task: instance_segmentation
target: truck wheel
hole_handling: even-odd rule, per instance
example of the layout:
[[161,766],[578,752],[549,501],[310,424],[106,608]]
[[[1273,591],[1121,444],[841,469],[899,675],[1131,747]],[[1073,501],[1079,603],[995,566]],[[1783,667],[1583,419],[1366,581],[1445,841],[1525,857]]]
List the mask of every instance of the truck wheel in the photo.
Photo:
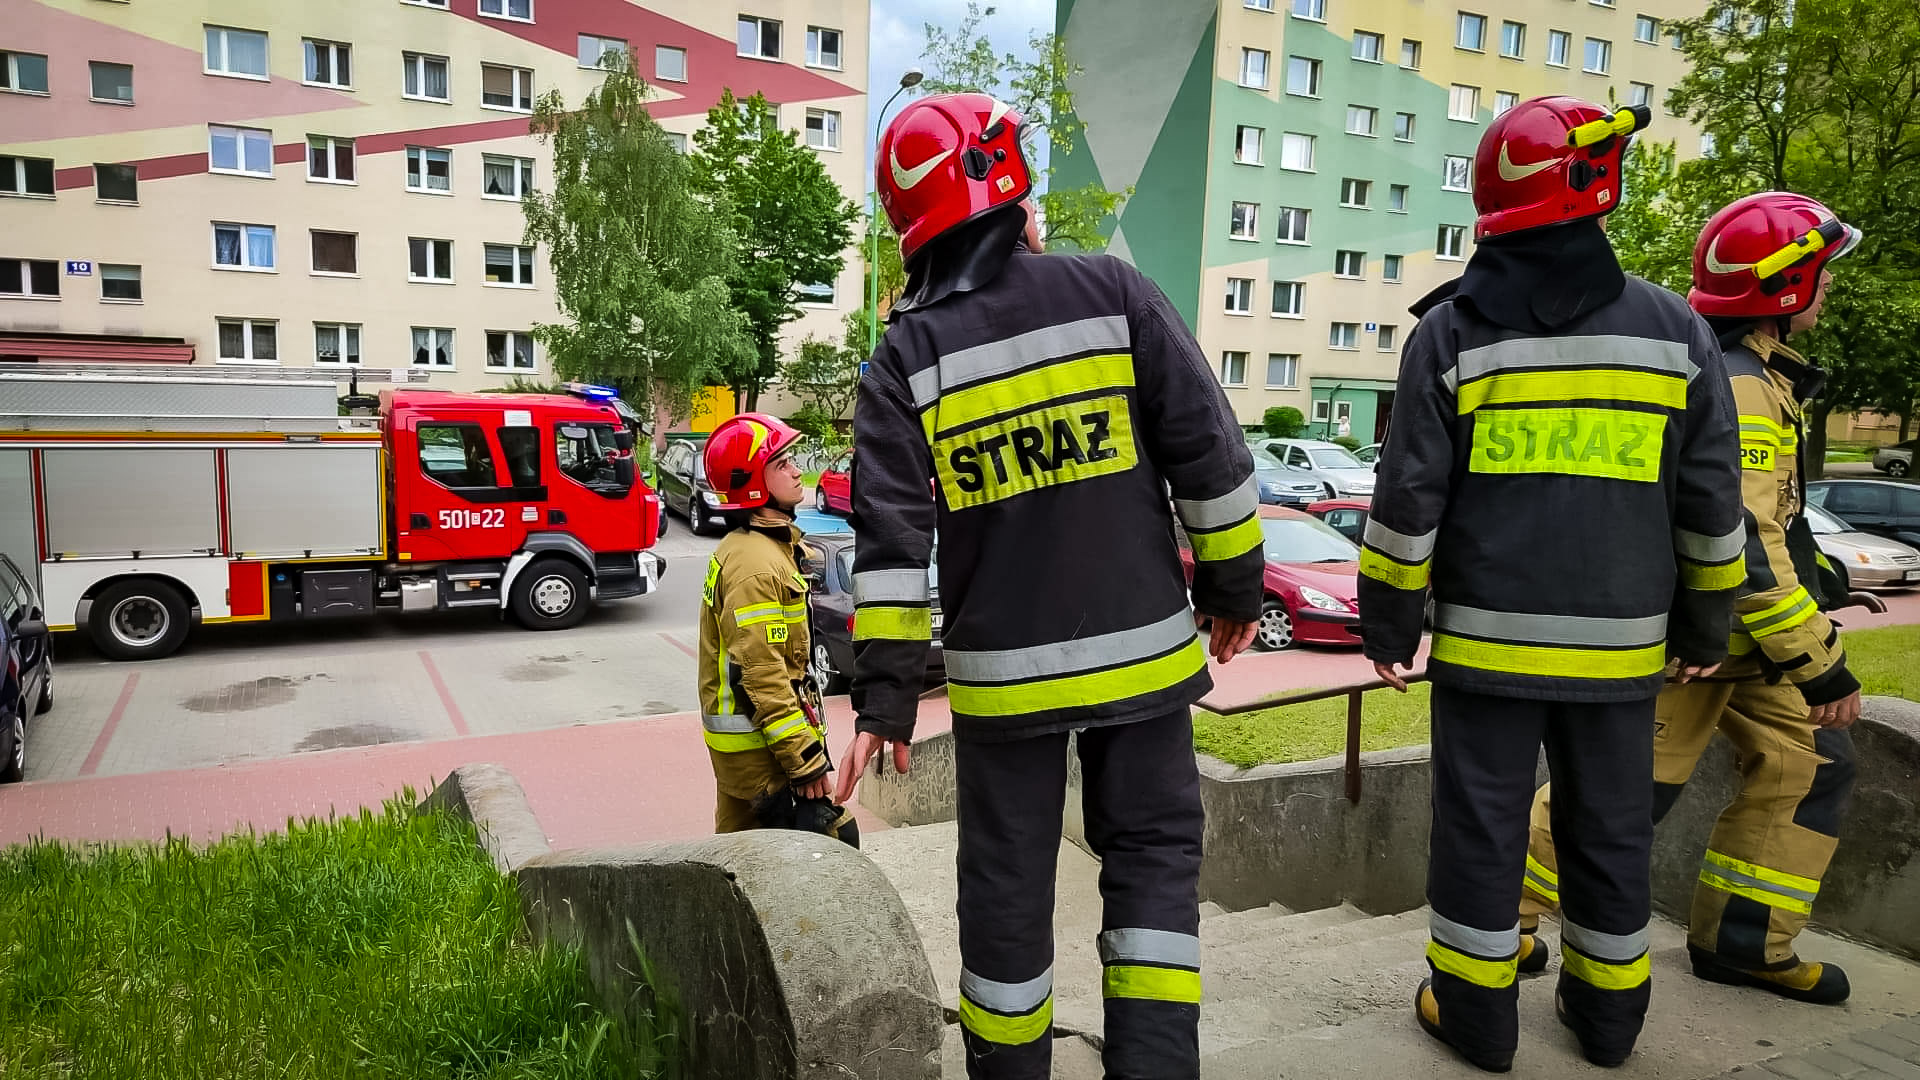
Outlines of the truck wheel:
[[570,628],[580,623],[586,616],[590,602],[586,576],[572,563],[564,559],[551,557],[536,560],[525,568],[514,582],[510,602],[515,619],[530,630],[553,630]]
[[22,701],[21,708],[14,710],[11,716],[0,715],[0,783],[14,783],[24,779],[24,746],[25,740],[24,705]]
[[88,631],[97,648],[111,660],[146,660],[167,656],[178,649],[188,633],[189,607],[178,589],[161,581],[146,579],[131,579],[113,583],[101,591],[93,600],[88,619]]

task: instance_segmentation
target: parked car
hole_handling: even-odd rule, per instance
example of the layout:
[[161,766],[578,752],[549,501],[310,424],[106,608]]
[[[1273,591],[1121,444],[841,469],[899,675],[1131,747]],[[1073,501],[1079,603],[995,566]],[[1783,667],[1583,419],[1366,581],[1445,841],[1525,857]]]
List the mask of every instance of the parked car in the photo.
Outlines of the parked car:
[[0,783],[20,782],[24,775],[28,718],[48,713],[53,705],[52,664],[49,633],[40,599],[31,582],[6,555],[0,553]]
[[836,455],[821,472],[815,487],[814,507],[823,513],[834,513],[847,514],[851,512],[851,471],[853,450],[849,448]]
[[718,528],[720,519],[715,507],[719,500],[705,474],[704,457],[704,441],[676,440],[669,443],[658,459],[656,488],[667,510],[677,513],[686,518],[692,531],[699,534]]
[[1286,466],[1318,482],[1327,498],[1373,494],[1375,478],[1372,468],[1341,446],[1328,442],[1307,440],[1268,439],[1260,446]]
[[1920,547],[1920,486],[1881,480],[1823,480],[1807,484],[1807,500],[1857,530],[1885,537],[1910,546]]
[[[843,532],[808,534],[800,543],[804,572],[811,586],[809,611],[812,655],[808,671],[823,693],[843,693],[848,688],[853,665],[852,631],[854,611],[853,578],[855,535]],[[932,605],[932,642],[928,653],[927,678],[936,681],[945,678],[944,658],[940,638],[942,618],[939,606],[936,551],[936,563],[929,569]]]
[[1370,508],[1370,498],[1321,500],[1307,506],[1306,511],[1324,522],[1357,545],[1361,543]]
[[1920,438],[1888,446],[1877,448],[1872,457],[1871,462],[1873,468],[1895,478],[1902,478],[1911,474],[1916,449],[1920,449]]
[[1304,477],[1280,464],[1279,459],[1256,449],[1253,453],[1254,479],[1258,487],[1260,503],[1298,507],[1304,506],[1323,495],[1325,491],[1319,482]]
[[1379,453],[1382,443],[1376,442],[1363,445],[1353,452],[1356,458],[1377,471]]
[[1804,510],[1818,547],[1835,565],[1846,588],[1902,588],[1920,585],[1920,551],[1904,543],[1856,530],[1843,521],[1817,506],[1809,505]]
[[[1359,645],[1357,595],[1359,547],[1318,519],[1299,510],[1263,505],[1259,509],[1265,559],[1265,598],[1254,647],[1264,651],[1284,649],[1298,643]],[[1193,557],[1184,533],[1176,525],[1181,559],[1190,585],[1193,572]]]

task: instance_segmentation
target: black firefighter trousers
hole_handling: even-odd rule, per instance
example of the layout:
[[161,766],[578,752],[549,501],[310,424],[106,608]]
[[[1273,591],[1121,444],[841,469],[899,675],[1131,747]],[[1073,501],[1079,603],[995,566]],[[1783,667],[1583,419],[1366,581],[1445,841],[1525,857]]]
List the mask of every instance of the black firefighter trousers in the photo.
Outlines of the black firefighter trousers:
[[1432,692],[1433,793],[1428,894],[1432,937],[1428,954],[1442,1027],[1450,1040],[1471,1054],[1511,1054],[1518,1042],[1516,966],[1519,943],[1518,897],[1525,870],[1538,751],[1544,741],[1553,784],[1552,829],[1558,843],[1563,902],[1563,962],[1557,990],[1575,1032],[1587,1052],[1624,1057],[1638,1039],[1650,999],[1648,924],[1651,916],[1652,764],[1655,699],[1593,705],[1487,696],[1436,684]]
[[[1197,1080],[1199,1000],[1198,878],[1202,851],[1203,819],[1190,713],[1183,708],[1177,713],[1078,733],[1086,839],[1102,862],[1099,884],[1105,910],[1098,945],[1103,964],[1106,1075],[1109,1080]],[[1068,768],[1068,734],[1058,733],[1002,742],[956,741],[958,850],[958,933],[962,960],[960,1009],[968,1076],[974,1080],[1046,1080],[1051,1075],[1055,882]],[[1521,850],[1525,847],[1523,804]]]

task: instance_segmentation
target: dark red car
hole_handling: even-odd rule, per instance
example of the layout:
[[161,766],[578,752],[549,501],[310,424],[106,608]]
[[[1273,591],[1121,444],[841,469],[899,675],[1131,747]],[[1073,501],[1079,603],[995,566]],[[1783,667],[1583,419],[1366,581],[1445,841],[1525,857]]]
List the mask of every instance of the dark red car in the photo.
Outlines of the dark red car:
[[853,450],[849,448],[836,455],[821,472],[815,487],[814,507],[822,513],[847,514],[851,512],[851,470]]
[[[1314,516],[1291,509],[1263,504],[1259,509],[1265,555],[1265,600],[1254,647],[1263,650],[1285,649],[1297,643],[1359,646],[1357,592],[1359,547]],[[1182,532],[1179,551],[1190,584],[1192,579],[1193,555]]]
[[1322,520],[1335,530],[1356,544],[1362,543],[1362,538],[1370,509],[1370,498],[1341,498],[1316,501],[1305,507],[1306,512]]

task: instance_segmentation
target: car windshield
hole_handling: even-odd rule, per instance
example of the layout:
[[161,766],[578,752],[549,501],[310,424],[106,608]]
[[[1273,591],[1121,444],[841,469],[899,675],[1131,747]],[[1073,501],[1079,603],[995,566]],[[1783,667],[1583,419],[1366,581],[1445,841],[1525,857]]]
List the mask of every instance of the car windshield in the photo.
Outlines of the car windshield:
[[1335,448],[1315,449],[1310,452],[1315,467],[1326,469],[1351,468],[1363,468],[1365,465],[1344,448]]
[[1359,549],[1354,543],[1318,519],[1305,517],[1261,518],[1265,557],[1270,562],[1297,563],[1330,563],[1355,561],[1359,556]]
[[1809,504],[1802,508],[1811,530],[1815,535],[1831,535],[1853,531],[1850,527],[1829,513],[1816,506]]
[[1266,455],[1262,452],[1256,452],[1253,456],[1253,468],[1256,473],[1273,474],[1281,474],[1285,472],[1284,467],[1276,460]]

